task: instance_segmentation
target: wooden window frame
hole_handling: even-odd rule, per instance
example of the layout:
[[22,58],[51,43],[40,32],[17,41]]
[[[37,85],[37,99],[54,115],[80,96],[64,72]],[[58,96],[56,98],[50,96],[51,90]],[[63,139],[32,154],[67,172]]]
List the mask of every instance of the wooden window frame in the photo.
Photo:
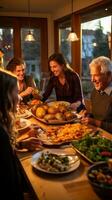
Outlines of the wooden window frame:
[[[105,5],[110,5],[112,2],[111,0],[105,0],[107,1],[102,1],[95,4],[91,6],[89,6],[76,12],[74,12],[73,17],[73,19],[71,21],[73,20],[73,31],[74,29],[76,33],[78,37],[79,39],[81,35],[81,28],[80,30],[81,24],[81,15],[85,13],[90,12],[97,8],[97,9],[103,7],[107,6]],[[71,64],[73,68],[77,73],[81,75],[82,68],[81,65],[82,67],[81,56],[81,41],[79,40],[80,41],[72,42],[71,49],[72,60],[72,64]],[[54,44],[55,52],[58,52],[59,50],[59,40],[58,31],[59,23],[60,23],[66,20],[68,16],[69,17],[72,17],[72,15],[69,15],[54,21],[54,39],[55,37]],[[112,46],[112,38],[111,40],[111,48]]]
[[[17,57],[21,57],[22,52],[21,51],[21,28],[28,28],[29,26],[29,19],[26,17],[8,17],[0,16],[0,28],[6,28],[10,27],[13,28],[14,32],[13,44],[14,50],[14,56]],[[47,18],[30,18],[30,24],[32,28],[39,28],[41,33],[41,71],[44,72],[48,71],[48,63],[47,65],[48,59],[48,25]]]

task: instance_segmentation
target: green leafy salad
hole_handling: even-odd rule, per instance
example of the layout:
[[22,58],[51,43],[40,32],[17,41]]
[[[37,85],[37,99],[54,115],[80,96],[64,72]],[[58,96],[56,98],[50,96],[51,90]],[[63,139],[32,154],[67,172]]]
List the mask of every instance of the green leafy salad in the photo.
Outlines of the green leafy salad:
[[112,141],[105,138],[99,137],[100,136],[92,137],[88,135],[82,139],[78,141],[73,141],[72,144],[75,148],[79,151],[90,160],[93,162],[102,161],[106,161],[110,158],[112,158]]

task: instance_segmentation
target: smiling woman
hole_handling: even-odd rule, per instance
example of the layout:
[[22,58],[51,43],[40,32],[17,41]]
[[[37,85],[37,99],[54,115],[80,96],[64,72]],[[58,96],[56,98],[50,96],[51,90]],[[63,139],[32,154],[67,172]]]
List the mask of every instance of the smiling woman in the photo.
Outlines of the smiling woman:
[[18,80],[18,86],[19,94],[22,98],[25,104],[26,103],[28,103],[26,102],[33,98],[33,95],[35,95],[34,90],[36,89],[36,85],[32,77],[30,76],[26,76],[25,73],[26,66],[23,60],[19,58],[15,58],[11,59],[6,67],[6,69],[12,72],[17,76]]
[[47,100],[51,93],[53,89],[55,89],[56,97],[57,100],[60,101],[66,101],[72,103],[75,110],[79,110],[83,108],[82,102],[83,96],[81,88],[80,78],[79,78],[78,74],[69,67],[68,67],[66,62],[62,54],[60,53],[54,53],[49,57],[48,62],[49,67],[51,76],[48,82],[48,84],[45,91],[43,95],[43,101]]

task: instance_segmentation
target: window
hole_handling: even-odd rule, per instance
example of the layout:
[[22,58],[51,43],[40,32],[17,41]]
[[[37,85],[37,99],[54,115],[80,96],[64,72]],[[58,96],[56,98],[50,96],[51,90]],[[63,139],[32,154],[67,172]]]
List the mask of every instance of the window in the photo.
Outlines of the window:
[[40,82],[41,66],[41,46],[40,33],[40,29],[36,29],[36,28],[31,30],[33,33],[35,40],[36,41],[30,42],[25,42],[25,37],[29,30],[30,29],[24,28],[22,28],[21,31],[21,44],[22,52],[22,56],[24,59],[27,67],[26,74],[31,75],[33,76],[38,87]]
[[4,54],[1,65],[2,66],[4,67],[13,56],[14,52],[13,51],[13,28],[0,28],[0,47],[4,52]]
[[69,20],[59,23],[59,31],[58,29],[59,33],[59,51],[62,52],[62,53],[66,59],[69,64],[71,64],[71,43],[67,41],[67,39],[68,35],[71,30],[71,24],[70,20]]
[[66,60],[68,63],[69,64],[71,65],[72,61],[72,57],[71,53],[72,55],[71,47],[71,43],[68,41],[67,40],[68,35],[71,30],[71,20],[70,16],[69,16],[62,18],[58,20],[55,20],[54,23],[54,37],[55,39],[54,44],[55,48],[55,52],[61,52],[64,56]]
[[[3,48],[5,54],[4,57],[4,66],[6,66],[8,61],[14,56],[17,57],[21,57],[25,60],[27,67],[27,74],[31,74],[33,75],[38,86],[40,87],[40,79],[41,73],[46,72],[48,71],[47,67],[48,53],[48,42],[47,37],[48,39],[47,26],[47,18],[30,18],[30,24],[31,30],[34,33],[36,41],[29,43],[24,41],[25,37],[29,30],[29,20],[26,16],[26,18],[22,17],[2,17],[1,15],[0,26],[0,48]],[[5,23],[5,28],[4,26]]]
[[[111,6],[103,8],[93,11],[93,14],[91,11],[91,14],[86,14],[82,16],[81,30],[82,34],[82,48],[81,52],[82,66],[82,83],[84,95],[85,97],[89,97],[92,89],[92,85],[90,79],[89,68],[89,64],[93,58],[95,58],[99,56],[106,56],[111,58],[112,54],[111,39],[111,34],[112,20],[111,9],[112,11],[112,6],[110,7]],[[95,17],[98,16],[97,18]]]

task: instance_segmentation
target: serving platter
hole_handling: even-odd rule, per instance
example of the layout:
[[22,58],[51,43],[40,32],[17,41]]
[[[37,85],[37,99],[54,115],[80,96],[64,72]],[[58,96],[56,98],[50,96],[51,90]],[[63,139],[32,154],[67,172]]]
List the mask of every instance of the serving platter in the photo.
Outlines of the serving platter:
[[41,105],[32,107],[31,111],[34,117],[41,122],[46,124],[49,125],[61,125],[65,124],[72,123],[79,121],[79,117],[76,114],[76,112],[72,111],[70,107],[70,103],[65,101],[54,101],[52,102],[44,103]]
[[92,136],[88,135],[81,139],[76,141],[77,140],[72,141],[72,144],[75,149],[82,157],[88,161],[88,162],[93,163],[101,161],[106,161],[110,158],[112,158],[112,141],[108,139],[101,136],[101,134],[96,135],[98,136]]
[[86,135],[91,134],[92,134],[97,130],[93,127],[89,127],[85,125],[83,125],[79,123],[74,123],[76,124],[68,124],[56,127],[52,127],[46,130],[42,130],[38,136],[38,138],[44,143],[42,144],[49,145],[60,145],[64,144],[69,143],[73,140],[78,140],[82,138]]
[[[31,163],[32,167],[37,170],[48,174],[57,174],[55,175],[60,174],[58,175],[63,174],[69,173],[75,170],[79,167],[80,163],[80,160],[78,156],[76,155],[68,155],[64,152],[58,150],[58,151],[55,149],[52,149],[48,150],[47,151],[45,150],[38,152],[32,156]],[[69,161],[69,162],[67,167],[68,168],[63,171],[50,171],[49,168],[42,168],[39,164],[38,162],[41,157],[44,154],[46,156],[50,154],[53,154],[60,157],[61,158],[66,157]],[[62,166],[63,168],[63,163]]]
[[36,119],[43,123],[47,125],[62,125],[71,123],[75,123],[79,121],[79,120],[76,116],[73,118],[69,120],[64,121],[66,120],[58,120],[54,119],[50,120],[47,121],[41,118],[39,118],[35,116]]
[[54,101],[46,103],[50,106],[55,106],[56,107],[60,105],[65,105],[67,107],[71,106],[70,105],[70,103],[66,101]]

